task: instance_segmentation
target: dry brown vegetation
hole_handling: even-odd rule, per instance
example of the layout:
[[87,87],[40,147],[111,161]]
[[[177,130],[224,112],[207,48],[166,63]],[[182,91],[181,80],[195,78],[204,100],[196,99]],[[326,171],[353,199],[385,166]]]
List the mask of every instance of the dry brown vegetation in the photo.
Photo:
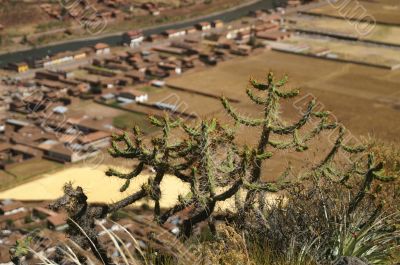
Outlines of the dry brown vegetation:
[[37,4],[33,4],[17,2],[13,1],[3,1],[0,6],[0,24],[2,24],[6,27],[11,27],[15,28],[23,26],[28,26],[33,24],[37,24],[50,21],[46,16],[45,16],[40,8]]

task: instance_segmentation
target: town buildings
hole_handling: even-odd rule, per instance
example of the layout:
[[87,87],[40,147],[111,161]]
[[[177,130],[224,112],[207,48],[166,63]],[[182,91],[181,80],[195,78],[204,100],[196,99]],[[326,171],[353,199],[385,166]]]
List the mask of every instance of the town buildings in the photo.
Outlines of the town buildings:
[[128,44],[131,48],[135,48],[141,45],[144,40],[144,36],[142,32],[138,30],[134,30],[128,32],[123,35],[123,39],[124,43]]
[[110,45],[108,45],[104,43],[99,43],[97,44],[93,47],[96,55],[105,55],[109,54],[111,50],[109,46]]
[[213,28],[219,29],[224,27],[224,22],[221,20],[216,20],[212,22],[211,25]]
[[198,30],[203,31],[207,31],[211,29],[211,23],[209,22],[201,22],[195,25],[195,26]]
[[[260,11],[255,13],[253,23],[232,22],[226,25],[220,20],[199,23],[190,28],[166,30],[163,34],[152,35],[148,38],[139,30],[128,31],[123,36],[123,41],[130,49],[117,48],[113,52],[108,44],[98,42],[95,46],[72,52],[64,52],[35,61],[32,67],[40,67],[44,69],[34,70],[35,77],[15,86],[16,90],[11,89],[6,106],[10,113],[18,113],[24,116],[17,119],[7,119],[2,122],[2,134],[0,138],[0,167],[4,169],[14,164],[35,159],[47,159],[65,163],[73,163],[95,155],[108,146],[113,126],[111,120],[97,121],[98,125],[92,126],[94,117],[77,118],[70,115],[70,110],[81,101],[92,100],[111,107],[135,109],[135,104],[141,105],[141,112],[153,108],[174,111],[174,107],[166,107],[160,102],[152,102],[152,93],[137,89],[144,86],[160,88],[167,86],[165,78],[182,74],[194,68],[216,66],[219,62],[238,56],[249,56],[259,45],[259,40],[281,40],[290,36],[290,32],[280,31],[281,16]],[[68,70],[50,70],[52,66],[62,66],[86,58],[88,63]],[[21,73],[30,69],[27,63],[10,64],[11,69]],[[145,9],[152,10],[156,8],[153,4],[144,4]],[[142,46],[147,40],[146,49],[136,49]]]
[[[64,211],[57,212],[50,210],[48,206],[50,202],[46,201],[26,202],[10,200],[0,200],[0,264],[5,265],[11,265],[10,248],[16,245],[17,240],[20,242],[26,242],[27,246],[36,253],[43,254],[47,259],[51,260],[55,258],[57,247],[68,245],[69,241],[65,234],[65,230],[69,227],[69,223],[67,215]],[[143,207],[139,215],[134,209],[125,209],[126,216],[135,216],[135,218],[117,216],[105,219],[96,220],[94,230],[100,243],[104,246],[108,253],[108,255],[113,257],[117,264],[121,264],[125,262],[118,251],[118,246],[112,242],[111,234],[118,238],[119,243],[124,244],[124,249],[133,252],[139,250],[143,251],[149,248],[154,249],[160,252],[170,253],[171,248],[176,248],[175,246],[167,245],[166,243],[174,242],[178,243],[175,236],[180,233],[180,227],[184,221],[188,219],[193,213],[193,207],[189,207],[169,217],[165,224],[161,227],[152,222],[151,213]],[[37,255],[26,255],[20,259],[28,264],[40,264],[41,262]],[[205,227],[208,223],[204,222],[200,224],[200,228]],[[68,264],[67,260],[57,261],[62,264]],[[163,240],[159,240],[162,236]]]
[[21,73],[25,72],[29,70],[29,67],[27,63],[26,62],[23,62],[19,63],[13,63],[9,64],[9,67],[10,69],[19,73]]
[[172,30],[167,30],[162,34],[166,37],[170,39],[173,38],[182,37],[180,36],[185,36],[186,34],[186,30],[182,29],[176,30],[170,29]]

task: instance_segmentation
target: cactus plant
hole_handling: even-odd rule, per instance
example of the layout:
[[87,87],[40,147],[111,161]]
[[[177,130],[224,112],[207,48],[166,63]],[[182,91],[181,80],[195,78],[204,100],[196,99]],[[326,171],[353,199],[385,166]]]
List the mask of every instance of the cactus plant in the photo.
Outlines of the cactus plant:
[[[275,79],[274,75],[271,71],[267,77],[267,83],[262,83],[254,79],[249,80],[251,87],[246,90],[247,95],[254,103],[263,107],[263,116],[259,118],[251,118],[243,117],[235,111],[229,102],[224,96],[221,100],[224,107],[227,111],[237,123],[250,127],[260,127],[262,128],[257,147],[253,150],[258,154],[251,162],[251,176],[248,181],[253,187],[260,184],[262,175],[261,169],[265,160],[271,158],[273,150],[282,150],[293,149],[298,152],[302,152],[308,149],[307,143],[325,130],[333,130],[339,125],[329,122],[329,112],[319,112],[315,110],[315,101],[310,101],[302,117],[296,122],[287,126],[280,114],[280,101],[293,98],[299,94],[299,90],[297,89],[287,91],[284,87],[288,81],[287,76],[279,80]],[[254,204],[257,193],[265,193],[265,190],[251,189],[247,194],[244,206],[244,212],[248,212]],[[301,135],[299,131],[309,123],[313,117],[319,120],[311,130]],[[273,183],[264,183],[261,185],[272,185],[274,188],[267,191],[273,192],[280,189]],[[274,136],[280,136],[286,139],[279,141],[273,140]],[[261,93],[265,96],[257,96],[256,93]]]
[[[256,146],[241,145],[236,142],[236,131],[220,124],[215,119],[208,121],[202,121],[197,125],[191,126],[179,119],[174,120],[167,116],[162,118],[150,117],[151,123],[160,129],[160,133],[149,140],[143,136],[139,127],[134,128],[132,134],[126,133],[113,136],[110,151],[111,157],[135,160],[138,164],[130,173],[124,173],[112,168],[107,171],[105,175],[125,180],[120,189],[121,193],[126,191],[133,180],[147,168],[154,168],[154,175],[137,191],[117,203],[106,205],[88,205],[86,196],[81,188],[73,189],[70,183],[64,187],[65,195],[53,204],[54,208],[66,207],[71,219],[70,235],[77,243],[85,248],[91,247],[97,256],[107,264],[108,260],[97,241],[94,229],[94,220],[103,217],[146,197],[154,202],[154,221],[162,225],[173,215],[190,206],[194,209],[190,216],[184,221],[181,230],[183,236],[189,237],[198,223],[208,221],[211,227],[214,219],[238,220],[258,211],[254,211],[257,195],[259,210],[263,210],[266,192],[279,192],[287,186],[287,182],[272,181],[267,182],[263,181],[261,168],[273,157],[273,151],[286,150],[301,152],[308,150],[308,143],[323,132],[339,128],[339,134],[333,147],[324,159],[310,171],[306,178],[334,177],[345,186],[353,173],[358,171],[356,164],[346,173],[336,171],[333,160],[340,150],[350,153],[357,153],[365,151],[362,147],[350,147],[344,144],[344,129],[337,124],[330,122],[329,112],[317,111],[315,102],[310,100],[306,110],[298,120],[289,126],[280,115],[280,101],[294,98],[299,94],[299,90],[286,90],[287,77],[277,81],[271,71],[265,83],[250,79],[251,88],[246,91],[251,101],[263,108],[263,116],[259,118],[247,118],[239,114],[225,97],[221,98],[223,107],[236,123],[249,127],[262,128]],[[176,205],[162,212],[160,201],[163,195],[160,186],[167,175],[172,175],[190,186],[190,193],[180,196]],[[381,168],[380,164],[375,165],[371,157],[364,184],[360,189],[349,210],[355,207],[368,190],[373,179],[384,180],[379,172]],[[215,213],[216,203],[235,197],[237,213]],[[247,193],[243,204],[238,193],[241,189]],[[289,175],[286,170],[283,175]]]

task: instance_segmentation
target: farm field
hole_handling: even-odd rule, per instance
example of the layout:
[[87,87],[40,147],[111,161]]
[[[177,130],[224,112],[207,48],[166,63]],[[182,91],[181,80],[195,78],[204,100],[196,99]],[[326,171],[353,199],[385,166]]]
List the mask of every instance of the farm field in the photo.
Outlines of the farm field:
[[316,50],[324,48],[330,49],[331,53],[336,54],[339,59],[343,59],[380,65],[391,66],[400,64],[400,48],[391,48],[367,45],[357,42],[351,42],[322,37],[316,37],[305,35],[296,35],[285,41],[286,43],[308,45],[312,50]]
[[[264,79],[268,70],[273,70],[278,77],[288,73],[290,79],[288,87],[301,87],[303,96],[310,93],[328,110],[332,111],[338,119],[355,135],[371,136],[390,141],[397,140],[400,132],[400,123],[395,121],[400,121],[400,93],[398,89],[398,83],[400,79],[400,71],[392,71],[346,63],[334,62],[320,59],[294,55],[271,51],[267,51],[262,54],[245,58],[241,58],[222,63],[216,68],[186,74],[185,76],[169,79],[169,84],[183,87],[197,91],[228,95],[229,97],[238,99],[242,102],[235,105],[245,113],[255,113],[259,111],[249,102],[245,98],[245,90],[250,76],[260,79]],[[297,112],[293,108],[287,108],[290,118]]]
[[28,161],[18,164],[14,165],[10,168],[5,171],[0,169],[0,174],[2,181],[0,185],[0,190],[11,186],[15,186],[30,180],[33,177],[61,168],[63,165],[59,163],[43,159],[39,159],[41,160],[36,160]]
[[11,184],[14,182],[15,179],[16,178],[3,170],[0,170],[0,178],[2,181],[2,185],[0,185],[0,190],[7,188]]
[[[87,165],[88,166],[72,167],[50,174],[45,175],[41,178],[0,193],[0,199],[9,198],[20,200],[54,200],[63,195],[62,187],[68,182],[72,182],[74,185],[81,186],[85,191],[88,196],[89,202],[102,203],[110,203],[115,202],[124,198],[128,195],[140,189],[143,184],[147,182],[150,175],[145,173],[140,175],[133,180],[127,191],[121,193],[119,189],[123,183],[120,179],[107,177],[104,172],[109,168],[105,165],[94,167]],[[162,208],[172,207],[177,203],[179,195],[186,195],[190,190],[189,186],[175,177],[167,175],[161,185],[161,190],[163,194],[162,198],[160,202]],[[223,202],[218,202],[217,209],[228,209],[234,207],[234,200],[230,199]],[[131,206],[139,206],[145,204],[151,205],[153,201],[140,200]],[[272,200],[277,196],[272,194],[269,198]],[[118,167],[119,170],[127,170],[126,168]]]
[[142,132],[146,134],[150,134],[156,131],[158,129],[152,125],[147,118],[147,116],[143,114],[132,113],[128,112],[125,112],[113,118],[113,126],[119,129],[130,131],[134,126],[138,125],[142,128]]
[[[62,188],[65,183],[72,181],[75,185],[79,185],[83,187],[87,193],[90,201],[95,202],[107,202],[107,203],[121,199],[131,192],[138,189],[143,183],[147,182],[148,175],[144,174],[136,179],[129,190],[123,193],[118,192],[122,183],[119,179],[107,177],[104,172],[109,168],[106,166],[95,167],[87,166],[78,166],[61,170],[52,174],[48,174],[39,179],[19,186],[1,193],[0,198],[12,198],[22,200],[28,200],[33,198],[41,200],[53,200],[62,195]],[[178,190],[184,191],[188,189],[176,179],[168,180],[171,185],[170,187],[162,186],[163,191],[168,190],[165,194],[171,194],[172,198],[166,197],[163,198],[162,205],[166,207],[174,203],[179,195]],[[180,189],[175,188],[180,187]]]
[[91,100],[82,100],[77,104],[73,104],[68,113],[71,117],[77,117],[86,115],[90,117],[94,117],[98,120],[104,120],[106,124],[112,125],[119,129],[128,129],[133,128],[134,125],[138,125],[142,126],[145,133],[152,133],[154,130],[153,126],[148,122],[147,115],[143,114],[137,114],[103,105],[96,103]]
[[[219,105],[219,98],[216,98],[200,95],[195,94],[166,87],[158,90],[157,92],[149,92],[149,100],[147,103],[151,104],[160,103],[171,105],[176,107],[176,111],[178,112],[196,116],[200,118],[220,110]],[[138,104],[133,104],[128,107],[134,110],[139,108]]]
[[[342,18],[342,14],[349,18],[359,19],[364,17],[369,20],[372,16],[378,23],[384,23],[391,24],[400,25],[400,18],[399,14],[400,10],[400,5],[399,1],[384,1],[383,3],[380,1],[360,1],[352,1],[340,0],[332,5],[328,4],[324,6],[313,9],[307,12],[309,13],[332,16]],[[366,11],[364,15],[362,14],[364,10]],[[365,16],[367,13],[369,16]]]
[[325,17],[319,17],[303,15],[299,15],[288,18],[292,21],[297,23],[290,25],[290,28],[316,31],[320,31],[324,32],[352,36],[357,37],[362,40],[378,41],[380,42],[392,44],[400,44],[400,26],[394,26],[382,25],[378,24],[373,27],[371,31],[367,34],[362,34],[363,32],[358,31],[357,28],[367,28],[367,23],[357,22],[357,27],[352,23],[348,21],[341,19]]

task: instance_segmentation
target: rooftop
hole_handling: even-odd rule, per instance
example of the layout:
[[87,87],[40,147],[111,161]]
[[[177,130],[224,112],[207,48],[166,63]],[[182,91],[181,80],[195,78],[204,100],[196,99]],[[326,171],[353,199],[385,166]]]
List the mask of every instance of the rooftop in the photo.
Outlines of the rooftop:
[[98,43],[93,47],[97,50],[109,48],[109,45],[104,43]]
[[91,133],[87,135],[79,137],[79,141],[83,144],[85,144],[99,140],[110,137],[110,134],[106,132],[102,131],[96,131],[98,132]]

